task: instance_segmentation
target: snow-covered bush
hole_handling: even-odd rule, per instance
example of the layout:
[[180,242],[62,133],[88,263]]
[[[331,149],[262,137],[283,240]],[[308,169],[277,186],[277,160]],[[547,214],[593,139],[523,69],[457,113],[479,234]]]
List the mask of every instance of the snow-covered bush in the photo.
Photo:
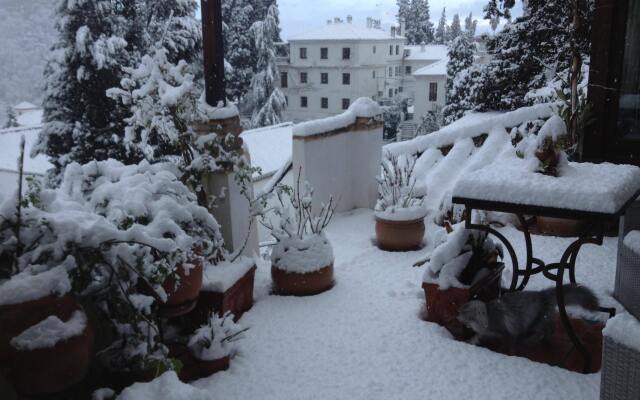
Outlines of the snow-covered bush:
[[[200,205],[210,207],[217,200],[208,197],[201,183],[204,174],[224,169],[234,170],[239,177],[251,176],[253,172],[246,161],[238,138],[230,133],[225,135],[214,133],[198,136],[191,127],[197,123],[205,123],[212,119],[228,118],[239,114],[234,105],[213,107],[205,103],[200,90],[194,83],[194,78],[190,65],[183,61],[174,64],[169,61],[169,51],[161,47],[154,50],[153,54],[144,56],[139,66],[125,69],[127,77],[121,81],[121,87],[108,90],[108,95],[129,107],[131,114],[126,120],[125,141],[129,147],[137,149],[151,163],[170,161],[178,167],[181,179],[196,191]],[[251,182],[245,179],[244,186]]]
[[375,208],[376,216],[384,219],[395,220],[410,220],[423,217],[426,213],[426,209],[424,209],[424,190],[416,186],[417,182],[414,172],[417,157],[413,155],[408,156],[406,155],[399,156],[389,153],[385,153],[381,164],[382,174],[378,179],[378,199]]
[[242,334],[248,330],[248,328],[243,329],[233,321],[233,315],[226,313],[222,318],[213,312],[207,323],[195,331],[189,340],[188,346],[196,357],[201,360],[211,361],[216,360],[232,355],[235,351],[235,342],[243,338]]
[[[68,165],[59,188],[40,191],[38,201],[26,203],[22,210],[23,222],[19,237],[23,249],[17,261],[18,270],[40,273],[63,265],[72,279],[74,293],[92,299],[112,324],[118,338],[109,350],[114,368],[147,368],[151,365],[161,365],[165,368],[171,368],[167,350],[162,343],[156,317],[158,309],[168,298],[162,284],[170,277],[178,280],[178,269],[206,259],[221,259],[224,255],[219,226],[208,210],[198,205],[195,194],[178,179],[179,173],[173,164],[161,163],[152,165],[145,161],[137,165],[126,166],[114,160]],[[15,200],[8,199],[0,209],[0,213],[7,221],[15,218]],[[17,243],[17,237],[11,237],[11,231],[3,231],[2,243]]]
[[561,169],[567,164],[568,160],[566,151],[573,146],[572,142],[568,136],[567,127],[561,116],[553,115],[539,129],[535,135],[531,134],[524,136],[516,146],[516,154],[521,158],[530,160],[531,169],[537,172],[552,176],[557,176],[561,173]]
[[[274,266],[284,270],[303,273],[314,271],[333,263],[333,250],[324,233],[334,214],[336,205],[332,196],[327,204],[322,204],[319,210],[313,211],[313,191],[308,182],[303,183],[305,188],[301,188],[301,171],[299,171],[295,187],[290,187],[286,185],[278,185],[274,190],[280,204],[267,210],[260,223],[269,230],[277,242],[272,250],[271,259]],[[267,213],[275,214],[275,223]]]
[[436,247],[430,257],[428,267],[425,273],[424,281],[437,283],[442,290],[451,287],[464,287],[472,284],[484,275],[481,270],[489,270],[495,267],[499,257],[503,256],[502,246],[494,243],[486,232],[466,229],[463,222],[455,225],[446,225],[447,234],[443,241]]

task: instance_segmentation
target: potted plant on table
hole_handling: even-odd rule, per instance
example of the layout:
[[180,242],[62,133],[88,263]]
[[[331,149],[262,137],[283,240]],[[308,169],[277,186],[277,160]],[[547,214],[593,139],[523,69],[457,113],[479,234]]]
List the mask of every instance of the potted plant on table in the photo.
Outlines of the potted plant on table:
[[404,251],[418,249],[422,245],[425,231],[424,217],[426,216],[426,210],[424,206],[424,194],[418,192],[414,170],[417,158],[413,156],[406,156],[400,157],[387,152],[382,162],[382,175],[378,180],[378,199],[375,209],[377,246],[381,249],[392,251]]
[[327,290],[333,286],[334,267],[334,257],[332,247],[324,232],[332,218],[336,207],[332,196],[327,204],[322,204],[316,212],[313,208],[313,190],[306,181],[303,189],[300,185],[300,170],[294,188],[283,185],[276,186],[275,191],[280,205],[272,209],[277,220],[274,224],[266,215],[261,222],[271,233],[277,242],[272,249],[271,256],[272,266],[271,271],[274,292],[283,295],[296,295],[301,296],[318,294]]
[[501,273],[504,267],[499,261],[502,256],[502,248],[491,240],[485,232],[464,229],[464,223],[452,226],[446,223],[447,234],[442,241],[434,250],[428,262],[427,268],[424,274],[422,286],[425,292],[426,302],[426,320],[437,323],[445,327],[458,339],[463,339],[466,333],[464,327],[456,318],[460,307],[470,300],[476,298],[487,301],[498,297],[500,293]]

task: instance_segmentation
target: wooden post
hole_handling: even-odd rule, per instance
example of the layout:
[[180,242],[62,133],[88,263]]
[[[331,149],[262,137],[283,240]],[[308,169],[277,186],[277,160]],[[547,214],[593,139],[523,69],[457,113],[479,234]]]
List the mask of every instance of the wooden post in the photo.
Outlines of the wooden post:
[[224,82],[224,47],[222,31],[222,17],[221,0],[201,0],[202,27],[203,41],[204,68],[205,90],[206,103],[215,108],[221,100],[226,106],[226,100]]

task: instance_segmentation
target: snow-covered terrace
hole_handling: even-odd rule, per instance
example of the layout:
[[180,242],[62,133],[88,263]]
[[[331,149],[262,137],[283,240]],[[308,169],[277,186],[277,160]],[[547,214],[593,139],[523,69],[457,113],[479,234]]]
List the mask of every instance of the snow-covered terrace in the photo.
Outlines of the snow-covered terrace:
[[[248,399],[553,399],[595,399],[599,397],[600,374],[585,375],[515,357],[510,357],[454,340],[444,328],[421,320],[425,301],[421,285],[424,267],[412,267],[413,263],[427,256],[433,249],[434,238],[443,230],[432,222],[441,204],[448,201],[452,189],[459,177],[490,163],[502,152],[512,146],[508,131],[528,120],[545,119],[551,115],[553,106],[544,104],[504,114],[477,114],[468,116],[438,132],[406,142],[387,145],[384,150],[396,153],[416,153],[420,155],[417,166],[419,182],[427,188],[427,205],[431,212],[427,220],[426,248],[416,252],[394,253],[381,251],[374,244],[374,217],[372,211],[361,209],[339,214],[328,228],[328,236],[334,248],[336,284],[333,289],[320,295],[303,298],[283,297],[270,295],[269,261],[260,261],[256,279],[255,305],[243,318],[242,323],[251,328],[229,370],[196,382],[195,386],[223,398]],[[604,306],[617,306],[611,294],[614,283],[617,238],[605,238],[603,246],[586,246],[578,257],[577,280],[594,290]],[[550,260],[559,259],[572,239],[541,236],[533,236],[534,249],[544,249],[543,257]],[[525,258],[523,234],[510,225],[499,229],[514,246],[520,259]],[[526,289],[540,289],[552,285],[549,281],[537,274]]]

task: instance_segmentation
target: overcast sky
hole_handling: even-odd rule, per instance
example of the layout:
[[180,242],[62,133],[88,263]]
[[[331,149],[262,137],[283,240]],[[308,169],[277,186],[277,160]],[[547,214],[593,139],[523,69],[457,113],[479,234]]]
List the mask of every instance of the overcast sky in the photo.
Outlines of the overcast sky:
[[[381,18],[384,27],[396,22],[396,16],[397,11],[396,0],[322,0],[318,1],[298,0],[278,0],[282,32],[282,37],[286,40],[292,36],[302,33],[308,30],[320,27],[325,24],[327,20],[336,17],[341,17],[344,21],[347,15],[352,15],[356,24],[365,25],[367,17]],[[482,11],[488,0],[429,0],[432,23],[437,24],[443,8],[446,7],[446,12],[449,22],[455,13],[466,16],[471,12],[478,21],[478,33],[491,31],[487,20],[482,20]],[[517,16],[521,13],[519,1],[513,14]]]

